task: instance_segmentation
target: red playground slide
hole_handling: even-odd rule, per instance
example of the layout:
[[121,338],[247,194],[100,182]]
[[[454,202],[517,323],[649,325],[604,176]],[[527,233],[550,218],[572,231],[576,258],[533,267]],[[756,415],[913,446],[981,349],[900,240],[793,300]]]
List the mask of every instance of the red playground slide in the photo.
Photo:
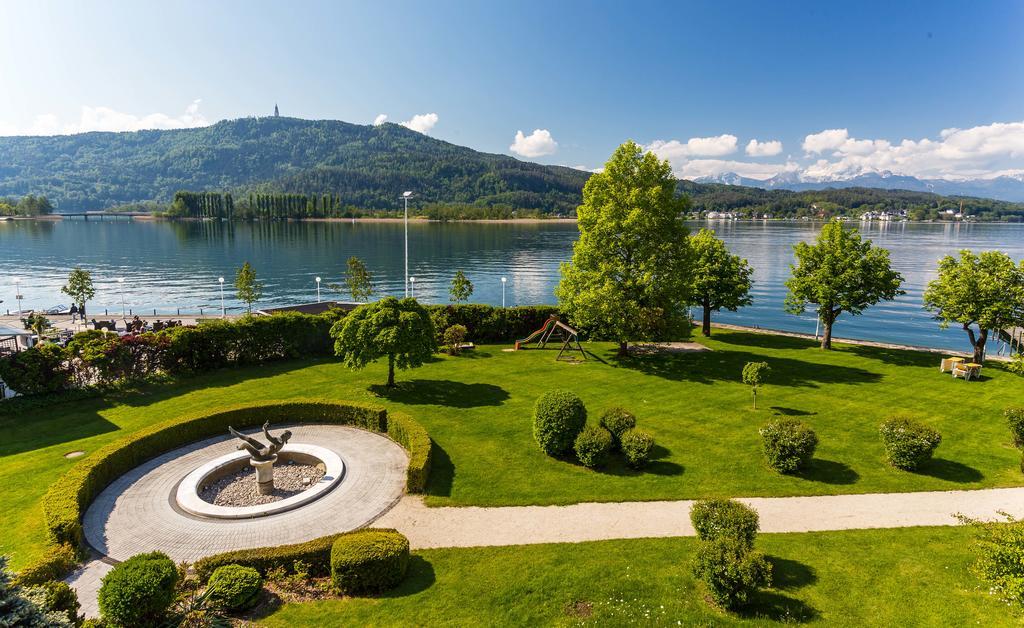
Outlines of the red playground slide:
[[514,350],[521,350],[521,345],[528,344],[538,338],[554,324],[559,319],[555,316],[551,316],[544,324],[541,328],[532,333],[524,339],[516,340]]

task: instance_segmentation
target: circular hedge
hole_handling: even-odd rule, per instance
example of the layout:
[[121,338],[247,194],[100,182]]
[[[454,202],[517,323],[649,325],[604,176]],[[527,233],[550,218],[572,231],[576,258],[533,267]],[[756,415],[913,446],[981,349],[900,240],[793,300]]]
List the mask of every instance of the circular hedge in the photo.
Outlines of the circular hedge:
[[564,390],[552,390],[540,396],[536,401],[533,428],[535,439],[544,452],[552,456],[564,453],[573,447],[575,440],[586,424],[587,412],[582,400],[574,393]]
[[134,556],[117,565],[103,578],[98,597],[98,604],[102,617],[108,625],[128,627],[160,625],[168,608],[174,600],[178,573],[174,562],[163,552],[154,552]]
[[208,599],[214,604],[227,610],[234,611],[243,610],[253,605],[257,600],[262,589],[263,581],[259,572],[255,568],[233,564],[219,567],[214,571],[209,580],[207,588]]
[[410,558],[410,549],[408,539],[397,531],[389,529],[366,529],[343,535],[335,540],[331,550],[331,575],[334,586],[341,594],[352,595],[383,592],[396,586],[405,578]]

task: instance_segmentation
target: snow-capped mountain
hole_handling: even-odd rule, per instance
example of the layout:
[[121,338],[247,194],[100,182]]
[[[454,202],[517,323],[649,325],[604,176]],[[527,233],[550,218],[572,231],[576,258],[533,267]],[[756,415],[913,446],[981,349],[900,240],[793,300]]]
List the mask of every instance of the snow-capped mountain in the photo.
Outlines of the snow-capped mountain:
[[928,192],[946,195],[955,195],[988,198],[1016,202],[1024,202],[1024,175],[1009,175],[986,179],[965,179],[961,180],[925,179],[892,173],[887,171],[868,173],[846,178],[825,178],[809,177],[798,171],[791,171],[778,174],[771,178],[762,180],[745,177],[733,172],[712,176],[696,178],[697,183],[714,183],[771,189],[781,189],[801,191],[829,188],[862,187],[884,189],[899,189]]

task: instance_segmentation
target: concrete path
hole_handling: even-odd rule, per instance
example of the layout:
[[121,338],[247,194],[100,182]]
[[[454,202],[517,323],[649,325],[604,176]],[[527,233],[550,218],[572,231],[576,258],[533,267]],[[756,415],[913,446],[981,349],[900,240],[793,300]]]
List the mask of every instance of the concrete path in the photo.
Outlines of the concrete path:
[[[374,522],[374,526],[396,528],[408,537],[413,548],[470,547],[589,541],[615,539],[686,536],[695,535],[689,517],[692,500],[624,503],[586,503],[564,506],[501,507],[496,508],[462,507],[427,508],[420,497],[409,496]],[[875,528],[957,525],[955,514],[960,513],[975,518],[992,519],[1002,510],[1024,518],[1024,488],[960,491],[739,499],[759,512],[762,532],[799,532]]]

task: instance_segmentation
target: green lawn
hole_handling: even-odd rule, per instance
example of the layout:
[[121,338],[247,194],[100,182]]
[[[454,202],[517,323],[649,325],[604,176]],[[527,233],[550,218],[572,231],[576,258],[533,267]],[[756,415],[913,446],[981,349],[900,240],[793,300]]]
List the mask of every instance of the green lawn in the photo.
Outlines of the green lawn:
[[908,626],[1021,625],[1020,614],[991,597],[966,569],[973,559],[969,549],[970,528],[914,528],[820,533],[761,535],[757,544],[774,562],[775,588],[761,592],[748,610],[732,616],[709,607],[689,570],[695,539],[652,539],[512,547],[435,550],[415,552],[409,577],[400,587],[381,598],[358,598],[286,605],[262,622],[269,626],[445,626],[449,625],[510,626],[570,625],[588,623],[603,625],[774,625],[780,623],[806,623],[835,626]]
[[[987,366],[985,380],[969,383],[937,373],[939,356],[851,346],[824,353],[801,339],[717,330],[709,352],[616,361],[611,344],[589,344],[596,357],[580,365],[554,361],[554,351],[502,352],[503,346],[484,346],[459,358],[441,357],[419,369],[399,373],[400,388],[389,393],[376,386],[386,378],[383,363],[355,373],[334,362],[298,362],[208,374],[189,381],[36,410],[0,421],[0,485],[5,486],[6,507],[0,511],[0,552],[13,554],[15,569],[37,553],[44,538],[39,499],[49,485],[76,461],[62,457],[71,450],[89,451],[154,421],[250,400],[320,397],[378,402],[407,411],[424,424],[438,445],[427,498],[431,505],[559,504],[586,501],[677,499],[704,496],[757,496],[927,490],[1020,485],[1019,452],[1013,448],[1002,414],[1003,407],[1024,399],[1024,378]],[[554,387],[573,389],[585,400],[594,421],[606,406],[622,405],[633,410],[658,442],[657,459],[644,473],[631,471],[618,462],[598,472],[542,455],[531,437],[532,404],[539,394]],[[822,441],[810,470],[798,477],[779,476],[763,464],[757,427],[773,415],[795,416],[813,426]],[[938,428],[944,436],[935,460],[917,474],[893,470],[885,464],[876,428],[885,417],[905,410]],[[737,381],[744,362],[764,359],[774,368],[768,385],[759,393],[759,410],[751,411],[749,390]]]

